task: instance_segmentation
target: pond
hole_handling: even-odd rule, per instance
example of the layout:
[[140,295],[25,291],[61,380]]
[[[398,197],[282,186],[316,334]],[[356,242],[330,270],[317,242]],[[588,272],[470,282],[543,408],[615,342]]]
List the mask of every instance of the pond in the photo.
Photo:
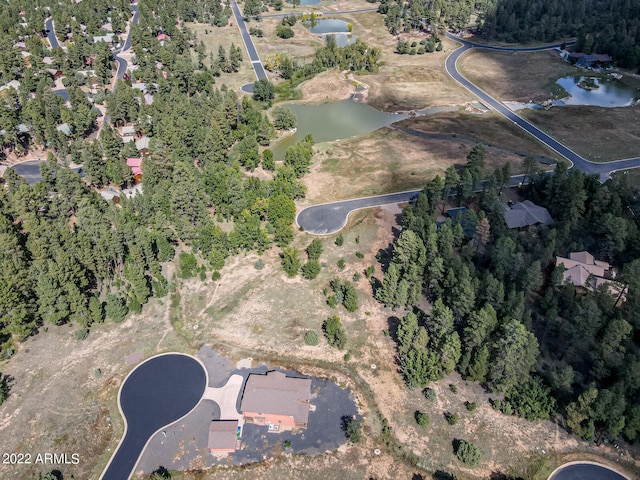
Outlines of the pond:
[[558,79],[556,82],[572,96],[563,102],[568,105],[587,105],[605,107],[622,107],[632,105],[638,93],[631,88],[614,79],[589,78],[580,76],[569,76]]
[[357,37],[350,33],[330,33],[326,34],[323,34],[322,37],[325,42],[327,41],[327,37],[333,37],[337,46],[339,47],[343,47],[348,45],[354,43]]
[[306,134],[311,133],[316,143],[342,139],[365,134],[409,117],[407,115],[382,112],[368,105],[347,100],[314,106],[298,105],[286,105],[297,115],[297,132],[293,135],[284,139],[273,148],[274,160],[283,160],[286,149],[302,140]]
[[[315,6],[319,5],[321,0],[299,0],[299,2],[297,2],[298,5],[303,6]],[[293,2],[292,0],[288,0],[288,3],[293,4]]]
[[349,23],[345,21],[336,19],[317,19],[317,20],[305,22],[309,29],[310,33],[318,34],[333,33],[349,33]]

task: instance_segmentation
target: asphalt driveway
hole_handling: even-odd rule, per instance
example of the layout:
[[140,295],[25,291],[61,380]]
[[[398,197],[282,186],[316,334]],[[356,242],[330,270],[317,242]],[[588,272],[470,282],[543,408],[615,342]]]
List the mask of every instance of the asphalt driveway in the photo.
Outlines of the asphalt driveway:
[[122,385],[119,396],[119,404],[126,421],[125,435],[101,478],[105,480],[128,480],[137,461],[147,442],[156,431],[167,425],[171,424],[187,414],[200,402],[206,386],[206,371],[198,361],[191,356],[180,354],[167,354],[152,358],[142,363],[129,374]]

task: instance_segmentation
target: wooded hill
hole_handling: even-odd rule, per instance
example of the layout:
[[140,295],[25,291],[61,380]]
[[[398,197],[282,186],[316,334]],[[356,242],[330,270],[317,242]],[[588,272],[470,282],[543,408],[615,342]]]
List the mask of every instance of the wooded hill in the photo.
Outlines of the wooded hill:
[[[634,442],[640,435],[640,240],[636,216],[639,211],[636,188],[631,186],[624,175],[601,185],[596,177],[558,166],[554,175],[537,175],[524,195],[549,211],[555,222],[548,226],[541,225],[522,231],[508,229],[504,220],[506,207],[499,194],[508,178],[501,169],[490,177],[482,194],[465,193],[461,177],[482,178],[483,149],[475,147],[461,173],[449,168],[445,179],[437,178],[428,183],[413,207],[406,207],[400,236],[381,261],[387,266],[383,281],[375,287],[375,297],[388,306],[407,311],[394,332],[398,345],[398,364],[409,387],[423,386],[455,371],[495,392],[494,408],[532,420],[553,418],[556,411],[563,416],[560,424],[585,439],[625,437]],[[586,250],[594,253],[597,258],[611,262],[622,274],[617,276],[629,289],[622,306],[613,306],[619,298],[604,287],[588,290],[563,281],[564,267],[555,267],[557,255]],[[460,204],[467,207],[466,213],[440,223],[436,221],[447,200],[454,203],[450,191],[457,188]],[[428,315],[417,307],[426,300],[432,305]]]
[[576,50],[586,53],[605,53],[611,55],[621,67],[634,68],[640,66],[640,3],[626,0],[592,0],[576,1],[540,0],[497,0],[495,9],[488,9],[482,31],[486,36],[503,41],[524,43],[533,41],[552,42],[568,37],[577,37]]

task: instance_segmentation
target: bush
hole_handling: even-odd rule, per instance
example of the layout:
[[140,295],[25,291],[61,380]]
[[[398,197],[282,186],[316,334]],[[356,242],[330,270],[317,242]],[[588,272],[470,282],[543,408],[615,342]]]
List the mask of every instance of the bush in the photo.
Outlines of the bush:
[[294,37],[294,33],[292,29],[288,26],[286,26],[280,25],[276,27],[276,35],[280,38],[284,39],[288,39]]
[[481,459],[481,455],[480,451],[477,446],[471,443],[467,442],[463,440],[458,440],[454,442],[455,446],[454,447],[457,458],[464,464],[470,466],[475,466],[479,464]]
[[249,32],[250,35],[258,37],[263,37],[263,30],[259,28],[255,27],[250,27]]
[[263,269],[265,265],[263,260],[262,259],[258,259],[254,264],[254,268],[257,270],[261,270]]
[[342,271],[344,269],[346,264],[344,259],[342,258],[340,258],[337,263],[338,269],[339,267]]
[[344,244],[344,238],[342,234],[340,234],[336,237],[335,241],[335,245],[340,247],[341,246]]
[[351,354],[348,352],[343,356],[343,360],[346,362],[348,362],[351,358]]
[[271,171],[275,170],[275,162],[273,157],[273,153],[270,149],[265,149],[262,154],[262,167],[266,170]]
[[109,318],[115,322],[115,323],[119,323],[123,321],[128,311],[127,307],[122,299],[116,295],[112,294],[107,294],[106,299],[105,313],[107,318]]
[[411,48],[410,52],[409,50],[409,55],[416,55],[417,51],[417,49],[415,48]]
[[441,51],[443,50],[443,46],[441,42],[439,42],[436,47],[436,51],[440,52]]
[[337,299],[335,295],[332,295],[327,298],[327,305],[331,308],[336,308],[336,307],[338,303]]
[[319,341],[319,337],[316,331],[312,330],[310,330],[305,333],[304,338],[305,344],[310,346],[314,346],[318,345]]
[[364,254],[358,251],[358,252],[355,253],[355,255],[358,259],[362,259],[364,258]]
[[197,271],[197,261],[194,255],[190,253],[184,252],[180,252],[179,259],[179,274],[180,278],[187,279],[194,277]]
[[425,428],[429,426],[430,422],[430,418],[428,414],[423,412],[417,411],[415,413],[415,418],[417,423],[420,427]]
[[316,260],[310,260],[301,268],[302,276],[305,278],[311,280],[316,278],[320,272],[321,268],[319,262]]
[[444,415],[449,425],[455,425],[458,423],[459,419],[459,415],[454,413],[449,412],[445,412]]
[[457,394],[457,389],[456,385],[452,384],[449,384],[449,388],[451,392],[455,394],[456,392]]
[[472,412],[476,410],[477,406],[475,402],[471,402],[467,401],[466,403],[465,401],[465,405],[467,409],[467,410]]
[[323,249],[321,240],[316,238],[315,237],[307,248],[307,253],[309,260],[319,260]]
[[220,279],[221,275],[219,271],[214,271],[211,277],[212,281],[216,281]]
[[365,269],[364,274],[366,278],[370,278],[372,277],[374,272],[375,272],[375,268],[372,264]]
[[292,277],[296,276],[301,266],[301,262],[298,250],[293,247],[287,247],[283,249],[281,255],[281,259],[282,267],[288,277],[292,278]]
[[88,327],[84,327],[74,331],[74,336],[75,340],[83,340],[87,338],[89,334],[89,329]]
[[436,399],[436,392],[434,389],[430,388],[427,388],[423,389],[423,394],[426,399],[430,401],[435,401]]
[[410,45],[413,49],[413,47],[417,47],[417,43],[416,41],[412,41]]
[[334,347],[339,349],[343,349],[345,347],[347,338],[346,337],[346,333],[342,325],[339,317],[335,315],[331,317],[328,317],[323,324],[323,331],[326,338],[329,344]]
[[353,276],[353,282],[359,282],[362,276],[363,275],[359,272],[355,272]]
[[359,443],[362,439],[362,420],[358,420],[350,416],[344,416],[342,419],[343,427],[346,436],[349,441],[353,443]]

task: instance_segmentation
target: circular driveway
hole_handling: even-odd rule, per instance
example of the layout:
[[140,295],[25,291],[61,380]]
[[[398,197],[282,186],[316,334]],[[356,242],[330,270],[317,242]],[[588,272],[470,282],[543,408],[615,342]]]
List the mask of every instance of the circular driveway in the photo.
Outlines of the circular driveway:
[[102,480],[127,480],[132,472],[149,439],[160,429],[175,422],[189,413],[200,401],[207,385],[207,373],[199,361],[188,355],[173,353],[154,357],[138,365],[128,376],[121,387],[118,400],[120,409],[125,419],[125,434],[102,476]]
[[553,472],[549,478],[549,480],[627,480],[624,476],[604,466],[593,463],[571,463],[560,467]]

